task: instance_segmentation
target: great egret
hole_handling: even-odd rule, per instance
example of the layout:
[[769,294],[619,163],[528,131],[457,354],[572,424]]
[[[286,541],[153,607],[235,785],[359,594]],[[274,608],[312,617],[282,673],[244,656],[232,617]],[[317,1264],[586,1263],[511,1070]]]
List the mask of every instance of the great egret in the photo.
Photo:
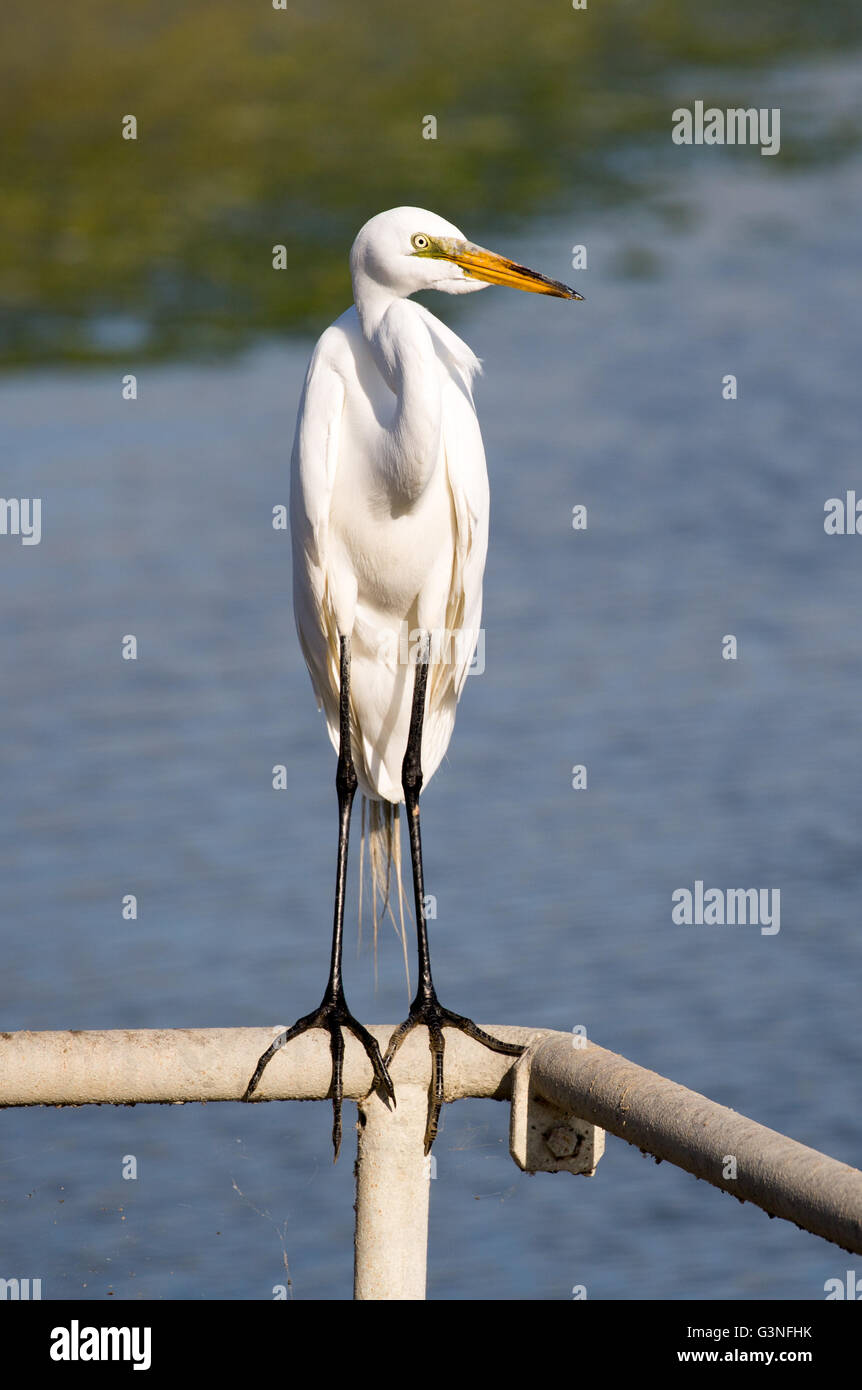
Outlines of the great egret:
[[[292,459],[291,504],[295,616],[303,653],[338,756],[336,781],[339,825],[331,970],[321,1006],[280,1034],[260,1059],[243,1098],[250,1099],[271,1056],[305,1030],[319,1026],[330,1033],[335,1157],[341,1142],[343,1027],[364,1045],[380,1092],[395,1102],[389,1066],[409,1030],[425,1023],[433,1062],[424,1151],[431,1149],[443,1100],[443,1027],[454,1027],[496,1052],[518,1056],[522,1049],[494,1038],[439,1004],[431,977],[420,839],[419,794],[446,752],[480,624],[489,506],[487,470],[470,386],[480,364],[468,346],[410,295],[428,288],[459,295],[499,284],[573,300],[583,297],[567,286],[467,241],[457,227],[421,208],[399,207],[374,216],[358,233],[349,255],[355,304],[323,333],[312,356],[299,409]],[[375,1040],[347,1009],[342,979],[342,939],[350,816],[357,786],[370,803],[372,869],[387,890],[393,851],[397,854],[397,805],[406,802],[418,943],[418,988],[407,1018],[392,1034],[384,1060]]]

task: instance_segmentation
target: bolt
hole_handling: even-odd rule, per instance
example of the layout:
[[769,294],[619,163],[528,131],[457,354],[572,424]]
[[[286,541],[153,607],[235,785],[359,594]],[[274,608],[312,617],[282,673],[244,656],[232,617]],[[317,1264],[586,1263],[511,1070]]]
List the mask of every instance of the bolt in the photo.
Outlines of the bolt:
[[552,1155],[558,1159],[570,1158],[575,1155],[579,1141],[577,1134],[573,1128],[564,1124],[553,1129],[545,1138],[545,1142]]

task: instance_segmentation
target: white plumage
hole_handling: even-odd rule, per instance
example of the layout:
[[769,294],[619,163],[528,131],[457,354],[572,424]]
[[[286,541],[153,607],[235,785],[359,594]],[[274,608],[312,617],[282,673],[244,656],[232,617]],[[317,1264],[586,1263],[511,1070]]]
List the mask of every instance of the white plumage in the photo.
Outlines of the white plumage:
[[[291,512],[294,564],[294,607],[301,644],[334,747],[339,747],[339,634],[351,636],[351,743],[360,789],[371,800],[402,802],[401,768],[407,741],[413,684],[413,649],[420,629],[439,636],[432,652],[422,749],[425,785],[445,754],[481,620],[482,582],[487,546],[489,495],[484,451],[472,396],[472,380],[481,365],[469,347],[427,309],[400,296],[428,286],[460,294],[485,287],[452,262],[414,257],[411,234],[464,240],[457,228],[422,209],[405,208],[378,215],[359,232],[351,257],[356,303],[321,336],[310,363],[299,412],[292,462]],[[381,235],[407,263],[401,275],[392,276],[389,258],[385,286],[373,274]]]

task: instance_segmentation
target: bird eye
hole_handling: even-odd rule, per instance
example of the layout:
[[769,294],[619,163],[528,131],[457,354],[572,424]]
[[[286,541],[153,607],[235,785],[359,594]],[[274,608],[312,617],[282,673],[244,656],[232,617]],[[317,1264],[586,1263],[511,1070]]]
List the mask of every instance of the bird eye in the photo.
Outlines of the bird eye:
[[428,248],[430,244],[429,239],[425,234],[414,234],[411,239],[411,243],[415,250],[424,250]]

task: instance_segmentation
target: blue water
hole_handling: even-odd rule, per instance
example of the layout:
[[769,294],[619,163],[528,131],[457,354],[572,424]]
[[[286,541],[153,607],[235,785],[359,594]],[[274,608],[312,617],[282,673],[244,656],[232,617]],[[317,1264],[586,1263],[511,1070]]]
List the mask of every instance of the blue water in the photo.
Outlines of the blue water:
[[[468,682],[449,756],[423,798],[428,889],[439,900],[431,950],[442,1000],[481,1021],[587,1029],[595,1041],[850,1164],[862,1162],[858,1109],[862,762],[860,744],[862,537],[826,537],[823,502],[861,485],[859,405],[861,159],[781,173],[755,151],[699,150],[649,180],[640,203],[613,212],[568,215],[501,249],[579,286],[587,302],[574,305],[490,289],[459,306],[435,301],[486,362],[478,397],[493,493],[486,588],[486,671]],[[310,341],[265,346],[236,364],[139,367],[139,400],[121,400],[120,371],[27,373],[0,382],[4,495],[43,498],[41,545],[0,537],[3,605],[2,1026],[10,1029],[247,1025],[286,1022],[318,1002],[326,973],[335,839],[334,762],[292,628],[288,537],[270,528],[271,507],[287,500],[289,443]],[[1,1276],[42,1277],[44,1297],[269,1299],[287,1263],[297,1299],[351,1296],[352,1136],[332,1169],[328,1104],[7,1111],[0,1122]],[[507,1155],[505,1106],[467,1101],[445,1109],[432,1194],[429,1296],[440,1299],[566,1299],[582,1283],[591,1298],[823,1298],[823,1282],[853,1265],[852,1257],[611,1138],[594,1180],[520,1175]],[[698,879],[710,886],[780,888],[781,931],[673,925],[670,894]],[[370,952],[348,953],[348,999],[362,1019],[396,1022],[407,1007],[399,947],[389,934],[375,996]],[[848,66],[812,73],[815,89],[846,90]],[[570,270],[572,244],[589,246],[589,270]],[[138,922],[121,920],[123,894],[139,896]],[[138,662],[120,659],[124,634],[138,636]],[[288,791],[271,790],[273,764],[287,765]],[[588,790],[571,789],[573,764],[587,764]],[[798,74],[788,86],[802,112],[810,98]],[[574,504],[588,505],[588,530],[572,531]],[[739,400],[722,400],[724,374],[738,376]],[[738,637],[738,660],[720,659],[726,633]],[[126,1154],[138,1157],[138,1181],[121,1179]]]

